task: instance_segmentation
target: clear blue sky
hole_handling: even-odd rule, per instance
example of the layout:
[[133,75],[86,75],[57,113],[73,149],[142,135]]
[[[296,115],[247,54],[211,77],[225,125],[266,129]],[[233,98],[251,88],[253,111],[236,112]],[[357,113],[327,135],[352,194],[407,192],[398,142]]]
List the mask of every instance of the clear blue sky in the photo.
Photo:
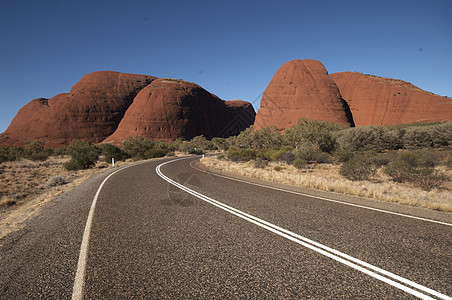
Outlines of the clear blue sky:
[[442,95],[452,96],[452,0],[394,1],[326,1],[152,1],[116,0],[102,1],[92,0],[16,1],[0,2],[0,133],[5,130],[19,109],[31,100],[40,97],[50,97],[67,91],[86,73],[105,70],[178,78],[194,82],[223,99],[240,99],[252,101],[257,111],[261,94],[278,68],[290,59],[319,59],[330,73],[342,71],[354,71],[406,80],[425,90]]

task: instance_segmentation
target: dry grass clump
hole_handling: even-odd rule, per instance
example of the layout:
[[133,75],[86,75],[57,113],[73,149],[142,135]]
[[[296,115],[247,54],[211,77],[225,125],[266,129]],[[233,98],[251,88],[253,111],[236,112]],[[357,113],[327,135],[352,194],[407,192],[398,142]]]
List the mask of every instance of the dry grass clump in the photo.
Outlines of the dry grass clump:
[[[218,159],[214,157],[206,157],[200,160],[206,167],[237,175],[246,176],[254,178],[286,184],[301,186],[330,192],[334,192],[349,195],[370,198],[382,201],[399,203],[406,205],[417,206],[436,210],[452,212],[452,184],[447,182],[442,189],[435,188],[430,191],[426,191],[406,185],[392,182],[389,177],[380,170],[374,174],[371,181],[354,181],[346,179],[339,174],[340,166],[331,164],[318,164],[314,169],[298,169],[283,163],[273,162],[262,168],[255,168],[250,162],[234,162]],[[443,169],[448,175],[452,175],[452,170]],[[284,169],[274,170],[278,166],[284,166]]]
[[[26,159],[10,162],[5,162],[0,165],[0,238],[13,231],[19,228],[21,223],[38,212],[40,208],[52,199],[61,194],[79,185],[86,179],[92,175],[101,171],[110,166],[104,162],[97,163],[95,168],[85,170],[73,171],[69,171],[64,168],[64,164],[69,161],[70,157],[55,157],[51,156],[46,162],[33,161]],[[57,179],[58,183],[52,183]],[[60,183],[64,178],[64,184]],[[125,164],[125,162],[120,162],[120,164]]]

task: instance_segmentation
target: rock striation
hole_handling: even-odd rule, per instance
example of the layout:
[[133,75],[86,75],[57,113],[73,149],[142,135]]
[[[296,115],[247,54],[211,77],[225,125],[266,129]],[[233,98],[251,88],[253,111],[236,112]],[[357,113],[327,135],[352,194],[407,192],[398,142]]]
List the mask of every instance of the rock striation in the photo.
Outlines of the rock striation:
[[230,101],[224,101],[204,89],[197,84],[181,80],[164,78],[155,80],[141,91],[136,97],[116,130],[105,142],[120,143],[129,137],[137,135],[159,140],[173,140],[180,137],[189,139],[202,134],[208,139],[219,136],[226,137],[236,134],[250,126],[254,122],[255,112],[250,103],[238,100]]
[[255,128],[259,129],[272,126],[275,126],[280,129],[286,129],[296,124],[300,118],[312,119],[347,125],[353,125],[353,120],[346,102],[342,99],[338,88],[333,80],[329,75],[322,63],[316,60],[294,60],[286,63],[279,68],[271,80],[264,92],[261,102],[260,108],[256,115]]
[[20,110],[7,129],[0,137],[0,144],[11,144],[22,145],[31,140],[43,140],[47,147],[58,147],[69,144],[72,140],[81,139],[96,143],[100,142],[113,133],[138,92],[152,82],[156,77],[144,75],[137,75],[106,71],[86,74],[77,84],[73,86],[69,93],[60,94],[49,99],[39,98],[31,101]]
[[357,72],[342,72],[329,75],[335,82],[339,89],[342,96],[348,104],[353,115],[354,122],[357,126],[378,125],[387,125],[406,124],[418,122],[452,121],[452,99],[433,94],[422,90],[408,82],[400,80],[380,77],[365,74]]

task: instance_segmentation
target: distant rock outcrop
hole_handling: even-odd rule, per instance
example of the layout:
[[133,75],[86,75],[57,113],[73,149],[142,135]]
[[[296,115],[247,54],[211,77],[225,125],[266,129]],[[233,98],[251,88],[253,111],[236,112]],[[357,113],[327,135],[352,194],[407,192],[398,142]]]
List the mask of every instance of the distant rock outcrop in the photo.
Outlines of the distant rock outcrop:
[[0,135],[0,145],[23,145],[32,140],[44,141],[46,147],[59,147],[69,144],[72,140],[80,139],[95,143],[103,142],[106,138],[108,142],[120,142],[131,136],[143,136],[154,139],[169,140],[181,137],[188,139],[198,135],[203,135],[209,138],[216,136],[226,137],[237,134],[254,123],[255,112],[250,103],[243,101],[223,101],[195,84],[180,80],[170,79],[158,79],[152,76],[128,74],[104,71],[87,74],[67,93],[58,95],[49,99],[39,98],[31,101],[20,110],[6,131]]
[[0,137],[0,144],[11,144],[22,145],[31,140],[43,140],[47,147],[58,147],[69,144],[72,140],[81,139],[95,143],[100,142],[113,133],[138,92],[157,78],[152,76],[128,74],[115,72],[104,71],[91,73],[84,76],[77,84],[73,86],[69,93],[60,94],[49,99],[39,98],[31,101],[20,110],[7,129]]
[[405,123],[445,121],[452,121],[452,99],[440,96],[424,91],[410,83],[400,80],[367,75],[357,72],[342,72],[329,75],[335,82],[339,89],[342,96],[349,105],[354,121],[357,126],[377,125],[393,125]]
[[314,60],[294,60],[286,63],[278,69],[265,90],[261,101],[261,105],[256,116],[255,127],[258,129],[268,127],[273,125],[280,129],[286,129],[296,124],[300,118],[313,119],[348,125],[354,123],[346,102],[342,100],[339,90],[334,82],[321,62]]
[[238,133],[253,124],[255,113],[250,103],[243,101],[224,101],[195,84],[187,81],[171,79],[157,79],[142,90],[136,97],[115,132],[107,138],[106,142],[120,143],[129,137],[137,135],[160,140],[173,140],[180,137],[189,139],[202,134],[207,138],[222,136],[226,137]]

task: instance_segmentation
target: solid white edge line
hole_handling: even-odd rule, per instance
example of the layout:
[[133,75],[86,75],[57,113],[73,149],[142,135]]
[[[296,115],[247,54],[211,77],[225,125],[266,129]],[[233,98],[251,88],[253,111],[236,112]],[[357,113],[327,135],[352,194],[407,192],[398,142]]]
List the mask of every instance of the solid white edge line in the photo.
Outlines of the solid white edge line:
[[410,218],[439,224],[448,226],[452,226],[452,223],[448,223],[440,221],[419,217],[385,210],[366,206],[347,202],[338,200],[335,200],[318,196],[311,195],[299,192],[284,189],[260,184],[230,177],[203,170],[195,167],[192,164],[194,161],[189,164],[193,169],[215,176],[231,180],[261,187],[294,194],[331,202],[361,208],[389,214]]
[[82,300],[83,296],[85,280],[86,267],[88,254],[89,241],[92,223],[93,218],[97,200],[104,185],[110,177],[119,172],[130,167],[140,165],[148,161],[123,167],[113,172],[106,177],[101,184],[97,190],[92,202],[86,223],[84,231],[78,259],[77,269],[74,281],[72,296],[72,300]]
[[[293,241],[319,253],[353,268],[413,295],[425,299],[434,299],[428,296],[381,275],[373,272],[375,271],[418,289],[442,299],[452,299],[448,296],[404,278],[360,260],[350,256],[341,252],[311,240],[277,226],[222,203],[188,188],[178,183],[166,176],[161,172],[160,167],[166,164],[177,161],[182,159],[177,159],[160,164],[156,168],[157,174],[163,179],[173,185],[202,200],[220,208],[243,219]],[[364,267],[374,270],[373,271],[363,268]]]

